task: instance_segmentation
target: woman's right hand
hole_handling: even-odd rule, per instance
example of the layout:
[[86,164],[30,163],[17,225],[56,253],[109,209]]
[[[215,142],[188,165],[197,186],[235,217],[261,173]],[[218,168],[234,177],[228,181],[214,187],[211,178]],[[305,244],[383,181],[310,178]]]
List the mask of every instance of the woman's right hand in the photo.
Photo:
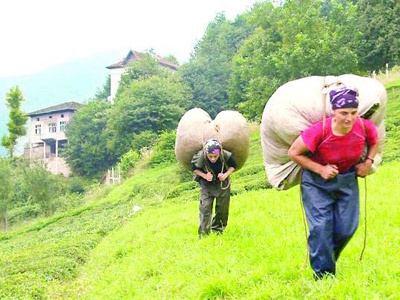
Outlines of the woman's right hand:
[[320,173],[319,173],[322,178],[326,180],[332,179],[333,178],[339,173],[338,169],[336,165],[332,165],[328,164],[329,165],[322,166]]
[[207,172],[209,173],[206,173],[204,178],[208,181],[211,182],[213,179],[213,174],[211,172]]

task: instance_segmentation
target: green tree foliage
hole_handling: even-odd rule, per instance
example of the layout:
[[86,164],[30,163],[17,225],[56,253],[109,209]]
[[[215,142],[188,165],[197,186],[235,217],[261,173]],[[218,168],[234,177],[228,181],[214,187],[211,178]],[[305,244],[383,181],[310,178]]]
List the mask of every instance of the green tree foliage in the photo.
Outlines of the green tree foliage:
[[8,161],[4,159],[0,159],[0,183],[1,181],[0,188],[0,210],[3,227],[3,230],[6,231],[7,229],[7,211],[11,204],[13,188],[12,187],[13,176]]
[[[377,60],[367,66],[366,62],[371,58],[385,60],[398,61],[398,15],[399,1],[301,0],[286,1],[265,1],[256,4],[251,11],[238,16],[233,22],[227,20],[223,14],[218,14],[208,27],[203,37],[196,46],[189,63],[185,64],[176,72],[161,66],[151,50],[129,64],[121,79],[121,83],[112,107],[94,107],[83,117],[79,125],[70,124],[70,144],[67,150],[67,160],[78,175],[92,176],[108,168],[130,150],[139,152],[152,146],[161,132],[175,129],[180,118],[188,108],[197,107],[204,108],[213,118],[220,110],[237,109],[251,120],[259,121],[264,107],[269,98],[280,85],[295,79],[312,75],[337,75],[347,73],[363,73],[373,65],[382,64]],[[103,100],[109,85],[109,77],[104,92],[98,94]]]
[[139,150],[133,143],[140,133],[145,132],[159,133],[165,130],[175,129],[180,119],[191,103],[191,94],[187,86],[180,81],[178,76],[174,74],[170,74],[163,77],[158,75],[139,80],[135,80],[131,81],[130,85],[121,90],[119,95],[111,109],[109,121],[109,127],[114,138],[114,147],[120,156],[131,149]]
[[139,59],[132,62],[127,65],[124,72],[121,77],[121,80],[118,92],[116,96],[117,97],[119,96],[119,92],[129,87],[132,81],[136,81],[148,78],[156,75],[165,76],[170,73],[170,70],[160,66],[158,60],[154,57],[152,53],[144,53]]
[[25,183],[29,191],[29,195],[33,202],[39,204],[42,212],[47,216],[52,215],[55,211],[57,207],[56,199],[59,195],[59,188],[58,181],[55,176],[41,166],[32,166],[25,170]]
[[117,158],[108,152],[108,144],[111,138],[112,138],[107,130],[107,125],[108,115],[111,105],[109,102],[101,100],[93,100],[77,111],[67,129],[66,134],[68,137],[68,143],[63,154],[68,164],[76,175],[90,177],[96,177],[101,176],[101,173],[105,171],[117,161]]
[[112,76],[108,75],[105,83],[102,87],[98,89],[95,95],[95,99],[106,100],[107,100],[110,95],[111,91],[111,77]]
[[231,106],[243,113],[249,119],[256,120],[260,118],[262,110],[268,98],[280,83],[279,74],[274,61],[268,58],[269,53],[276,53],[281,46],[281,36],[276,26],[280,21],[280,16],[276,14],[274,6],[267,2],[262,5],[255,7],[248,21],[256,26],[256,30],[245,40],[243,45],[233,59],[233,72],[229,88],[229,99]]
[[129,142],[131,146],[129,147],[136,151],[141,152],[146,151],[154,145],[158,138],[158,133],[150,130],[146,130],[138,133],[134,133],[131,140]]
[[130,170],[134,168],[136,164],[140,159],[140,155],[138,151],[131,149],[133,150],[130,150],[122,156],[120,160],[119,165],[121,169],[121,172],[123,176],[127,174]]
[[41,162],[29,161],[21,157],[15,157],[11,159],[0,159],[0,178],[2,185],[0,188],[0,209],[4,228],[29,221],[41,215],[51,215],[56,211],[60,212],[81,204],[80,195],[85,192],[85,181],[77,177],[70,177],[66,178],[60,175],[55,175],[47,171]]
[[164,163],[168,163],[176,161],[175,151],[175,147],[176,133],[174,129],[170,131],[165,131],[161,133],[157,141],[150,159],[150,166],[154,166],[159,165]]
[[2,144],[9,152],[9,156],[13,157],[14,153],[14,149],[17,143],[17,139],[25,135],[26,131],[25,125],[28,118],[25,113],[21,112],[21,103],[25,100],[23,96],[22,91],[17,86],[10,89],[6,96],[6,104],[10,111],[9,116],[10,120],[7,124],[9,135],[2,137]]
[[85,107],[79,110],[74,117],[66,132],[69,142],[64,155],[75,174],[87,177],[99,177],[105,171],[116,163],[124,154],[132,149],[139,152],[143,147],[150,147],[157,138],[157,134],[162,131],[175,128],[181,116],[190,105],[192,97],[189,89],[172,70],[161,66],[152,53],[146,53],[137,60],[130,63],[122,76],[120,85],[113,105],[107,102],[98,100],[92,101]]
[[241,16],[233,22],[227,21],[224,14],[218,14],[214,20],[208,26],[205,34],[201,41],[196,45],[194,54],[191,60],[188,64],[182,66],[179,71],[184,81],[191,87],[193,94],[194,107],[199,107],[207,111],[213,118],[219,111],[230,108],[228,98],[228,86],[232,71],[232,59],[238,49],[245,38],[253,31],[253,27],[246,22],[245,16]]
[[381,70],[385,68],[386,62],[391,66],[400,65],[400,2],[397,0],[362,0],[358,2],[357,31],[360,33],[358,38],[357,45],[358,55],[360,59],[360,67],[364,70],[368,71]]
[[179,66],[179,63],[176,57],[172,55],[168,55],[168,56],[162,58],[164,59],[175,64],[175,65]]
[[[280,7],[274,7],[271,3],[267,2],[255,8],[249,21],[258,28],[245,42],[244,45],[236,55],[235,60],[232,83],[229,90],[231,103],[247,117],[251,119],[259,119],[266,102],[273,92],[282,84],[294,79],[312,75],[333,75],[357,71],[357,58],[355,53],[349,49],[345,42],[348,37],[341,32],[341,27],[322,14],[323,10],[322,1],[308,0],[295,0],[286,2]],[[355,11],[351,9],[341,9],[340,18],[350,19]]]

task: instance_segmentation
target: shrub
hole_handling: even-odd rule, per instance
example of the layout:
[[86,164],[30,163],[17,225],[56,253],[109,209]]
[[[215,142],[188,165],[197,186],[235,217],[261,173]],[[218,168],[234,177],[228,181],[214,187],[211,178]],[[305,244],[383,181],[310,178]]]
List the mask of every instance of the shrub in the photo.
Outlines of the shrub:
[[82,194],[86,192],[85,184],[81,181],[84,180],[77,177],[72,177],[68,179],[67,187],[67,191],[68,193],[77,194]]
[[158,137],[157,133],[150,131],[143,131],[138,134],[134,135],[131,143],[134,150],[139,151],[144,148],[148,148],[153,146],[154,142],[156,141]]
[[132,149],[123,155],[120,160],[119,164],[121,168],[121,171],[122,175],[128,174],[127,173],[128,171],[135,167],[136,163],[140,160],[140,156],[138,152],[137,151]]
[[165,163],[172,162],[176,161],[175,154],[175,141],[176,135],[175,131],[164,131],[160,136],[153,150],[150,160],[150,166],[161,165],[159,164]]

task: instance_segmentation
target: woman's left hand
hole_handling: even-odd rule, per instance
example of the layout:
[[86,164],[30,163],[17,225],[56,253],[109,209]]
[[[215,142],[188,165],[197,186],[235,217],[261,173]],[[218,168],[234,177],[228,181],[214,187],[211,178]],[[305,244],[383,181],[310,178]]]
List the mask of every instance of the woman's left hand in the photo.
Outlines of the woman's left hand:
[[356,165],[357,176],[362,177],[363,177],[367,176],[370,170],[372,164],[371,161],[367,160],[363,162]]
[[224,181],[228,176],[227,177],[226,173],[220,173],[219,172],[218,177],[220,181]]

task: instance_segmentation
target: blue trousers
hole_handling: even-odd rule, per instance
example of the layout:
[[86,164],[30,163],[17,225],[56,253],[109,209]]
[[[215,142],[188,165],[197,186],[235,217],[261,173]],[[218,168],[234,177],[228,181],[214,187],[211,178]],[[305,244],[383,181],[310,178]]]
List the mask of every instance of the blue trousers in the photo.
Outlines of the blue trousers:
[[309,228],[308,244],[309,248],[310,262],[316,278],[319,278],[326,274],[336,274],[336,263],[340,254],[355,232],[358,226],[359,220],[359,193],[357,177],[355,170],[349,172],[344,174],[339,174],[334,178],[329,180],[325,180],[317,174],[305,169],[302,174],[301,185],[302,198]]

